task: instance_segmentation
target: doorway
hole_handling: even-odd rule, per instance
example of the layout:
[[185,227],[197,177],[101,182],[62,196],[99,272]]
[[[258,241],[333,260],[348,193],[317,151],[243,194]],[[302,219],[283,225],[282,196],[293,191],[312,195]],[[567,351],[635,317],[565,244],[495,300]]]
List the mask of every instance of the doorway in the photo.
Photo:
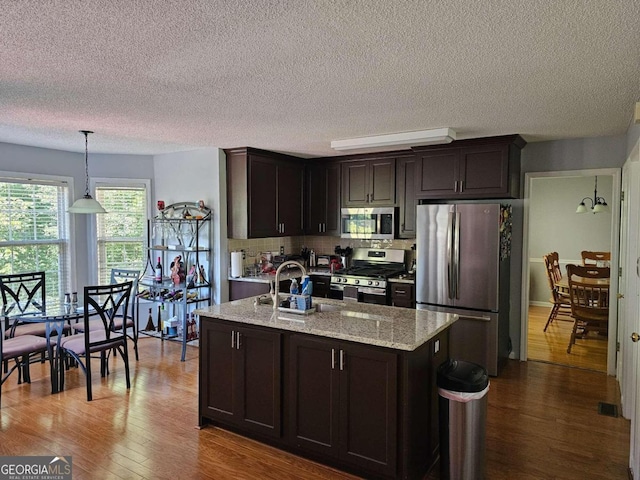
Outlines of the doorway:
[[[542,258],[544,254],[554,251],[559,253],[562,272],[566,276],[566,264],[581,264],[581,250],[611,251],[612,255],[611,267],[613,272],[617,272],[618,258],[620,172],[617,168],[588,170],[559,172],[534,172],[525,174],[525,202],[523,232],[523,274],[521,344],[521,360],[536,360],[603,371],[611,375],[615,374],[615,350],[617,309],[613,301],[610,310],[609,335],[601,340],[583,341],[584,347],[574,346],[571,354],[566,353],[573,322],[556,320],[543,332],[551,307],[549,300],[551,294]],[[589,208],[594,194],[596,175],[597,179],[597,197],[604,197],[609,207],[609,212],[576,214],[576,208],[583,198]],[[611,291],[617,291],[617,275],[611,275]]]

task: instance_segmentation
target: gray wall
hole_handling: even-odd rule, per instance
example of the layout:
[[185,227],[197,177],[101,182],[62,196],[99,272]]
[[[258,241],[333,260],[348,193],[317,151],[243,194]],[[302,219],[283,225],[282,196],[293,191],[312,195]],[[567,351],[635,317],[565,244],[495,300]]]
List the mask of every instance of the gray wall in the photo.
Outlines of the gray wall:
[[[84,194],[85,186],[85,175],[84,152],[78,153],[4,143],[0,143],[0,170],[19,173],[41,174],[72,177],[73,181],[71,188],[73,200]],[[89,177],[129,178],[152,179],[154,174],[153,156],[115,155],[101,155],[89,153]],[[73,239],[75,274],[72,279],[76,285],[87,285],[90,281],[90,264],[88,244],[95,241],[94,237],[89,237],[89,226],[90,216],[82,215],[73,215],[71,236]]]
[[[538,172],[567,171],[600,168],[622,168],[627,156],[627,135],[573,139],[531,143],[526,145],[522,152],[521,169],[521,191],[524,192],[524,174],[528,172]],[[520,353],[521,321],[522,260],[523,256],[522,243],[522,214],[524,207],[524,200],[516,200],[512,202],[514,209],[513,236],[513,246],[511,268],[511,286],[510,332],[512,341],[514,356],[519,359]]]
[[[588,196],[593,197],[594,177],[532,178],[531,188],[529,192],[529,236],[528,253],[530,265],[530,303],[539,303],[547,306],[550,295],[546,272],[542,259],[543,255],[552,251],[558,251],[563,272],[567,263],[581,263],[581,250],[611,251],[611,228],[612,216],[611,212],[595,214],[587,213],[579,215],[574,212],[581,199]],[[598,196],[604,197],[609,204],[612,200],[613,176],[598,176]]]
[[226,274],[228,268],[227,261],[226,180],[226,159],[223,151],[216,148],[204,148],[199,150],[159,155],[155,156],[155,175],[152,195],[154,208],[157,200],[164,200],[166,205],[178,202],[203,200],[212,211],[210,246],[212,250],[209,274],[213,289],[213,300],[215,304],[226,302],[228,298],[228,285]]

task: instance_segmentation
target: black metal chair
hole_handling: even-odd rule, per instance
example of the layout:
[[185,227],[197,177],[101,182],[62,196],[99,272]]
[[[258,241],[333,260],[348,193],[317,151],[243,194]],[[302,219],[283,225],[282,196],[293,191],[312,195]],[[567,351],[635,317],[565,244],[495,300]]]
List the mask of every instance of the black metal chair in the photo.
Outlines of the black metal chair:
[[[126,317],[126,329],[128,337],[133,341],[136,361],[139,361],[138,348],[138,319],[139,317],[137,295],[138,291],[138,282],[140,275],[140,271],[138,270],[113,268],[111,271],[111,284],[121,283],[131,281],[132,283],[132,291],[130,303],[131,307],[131,313],[130,317],[118,315],[114,323],[116,330],[122,329],[123,322]],[[131,330],[131,334],[128,334],[129,330]]]
[[[109,374],[107,361],[111,350],[116,349],[120,354],[124,362],[127,388],[130,389],[130,375],[126,332],[122,328],[116,329],[116,320],[119,315],[123,315],[122,323],[126,325],[127,321],[129,304],[133,282],[129,281],[122,283],[108,285],[84,287],[84,306],[83,332],[66,337],[61,339],[61,352],[66,361],[69,357],[73,358],[82,369],[86,377],[87,400],[92,401],[91,375],[92,377],[91,360],[99,353],[101,378]],[[61,382],[64,389],[64,373]],[[99,322],[100,328],[96,328],[96,321]]]
[[[45,272],[36,272],[0,275],[0,292],[2,300],[2,312],[4,332],[3,339],[11,338],[28,335],[32,335],[40,337],[46,337],[46,326],[42,323],[22,322],[19,317],[42,312],[46,309],[46,293]],[[1,362],[4,373],[7,377],[9,373],[8,363],[9,357]],[[27,363],[24,367],[25,380],[29,378],[29,368]],[[45,362],[45,352],[42,352],[40,361]],[[65,326],[65,332],[70,331]],[[9,342],[14,344],[17,342]]]
[[45,272],[33,272],[14,274],[0,275],[0,288],[4,313],[5,338],[15,337],[23,335],[29,335],[46,336],[46,327],[41,323],[23,323],[18,320],[9,323],[9,318],[41,312],[46,309]]
[[[40,354],[44,354],[47,350],[47,340],[43,337],[27,334],[5,339],[5,333],[4,326],[7,322],[12,323],[10,320],[5,319],[0,326],[1,333],[0,338],[0,364],[7,364],[7,367],[0,380],[0,387],[9,377],[13,371],[18,370],[18,384],[31,382],[29,366],[33,355]],[[15,360],[15,365],[9,369],[7,363],[11,360]],[[1,401],[1,387],[0,389],[0,403]]]
[[[138,305],[136,296],[140,270],[120,269],[115,268],[111,270],[110,282],[112,285],[129,281],[132,281],[132,297],[130,301],[131,311],[130,315],[123,315],[119,312],[114,319],[114,328],[117,332],[123,328],[123,322],[126,322],[126,327],[127,335],[133,342],[136,361],[139,360],[137,341],[138,343],[137,307]],[[89,323],[91,329],[102,329],[102,322],[98,319],[92,319]],[[71,326],[75,332],[84,332],[84,322],[79,322]]]

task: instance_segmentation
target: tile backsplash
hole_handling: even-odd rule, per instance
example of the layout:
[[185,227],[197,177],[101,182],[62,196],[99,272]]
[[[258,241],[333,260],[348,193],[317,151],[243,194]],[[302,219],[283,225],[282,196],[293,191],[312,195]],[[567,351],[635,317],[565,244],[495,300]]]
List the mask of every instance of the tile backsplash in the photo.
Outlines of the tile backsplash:
[[282,245],[286,254],[299,254],[303,246],[313,250],[318,254],[333,254],[336,246],[343,248],[350,246],[354,248],[387,248],[402,249],[407,251],[407,262],[410,266],[415,252],[410,249],[415,243],[415,239],[374,240],[344,239],[340,237],[318,236],[298,236],[296,237],[278,237],[242,240],[236,239],[228,239],[228,252],[244,250],[245,254],[244,266],[246,267],[254,263],[258,254],[265,252],[274,252],[279,253]]

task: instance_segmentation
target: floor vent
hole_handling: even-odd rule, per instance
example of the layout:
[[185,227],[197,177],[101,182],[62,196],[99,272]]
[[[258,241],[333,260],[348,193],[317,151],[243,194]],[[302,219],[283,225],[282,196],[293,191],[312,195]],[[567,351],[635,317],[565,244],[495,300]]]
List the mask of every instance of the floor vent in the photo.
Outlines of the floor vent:
[[598,412],[601,416],[602,415],[614,417],[618,417],[618,409],[617,405],[603,402],[599,402],[598,407]]

